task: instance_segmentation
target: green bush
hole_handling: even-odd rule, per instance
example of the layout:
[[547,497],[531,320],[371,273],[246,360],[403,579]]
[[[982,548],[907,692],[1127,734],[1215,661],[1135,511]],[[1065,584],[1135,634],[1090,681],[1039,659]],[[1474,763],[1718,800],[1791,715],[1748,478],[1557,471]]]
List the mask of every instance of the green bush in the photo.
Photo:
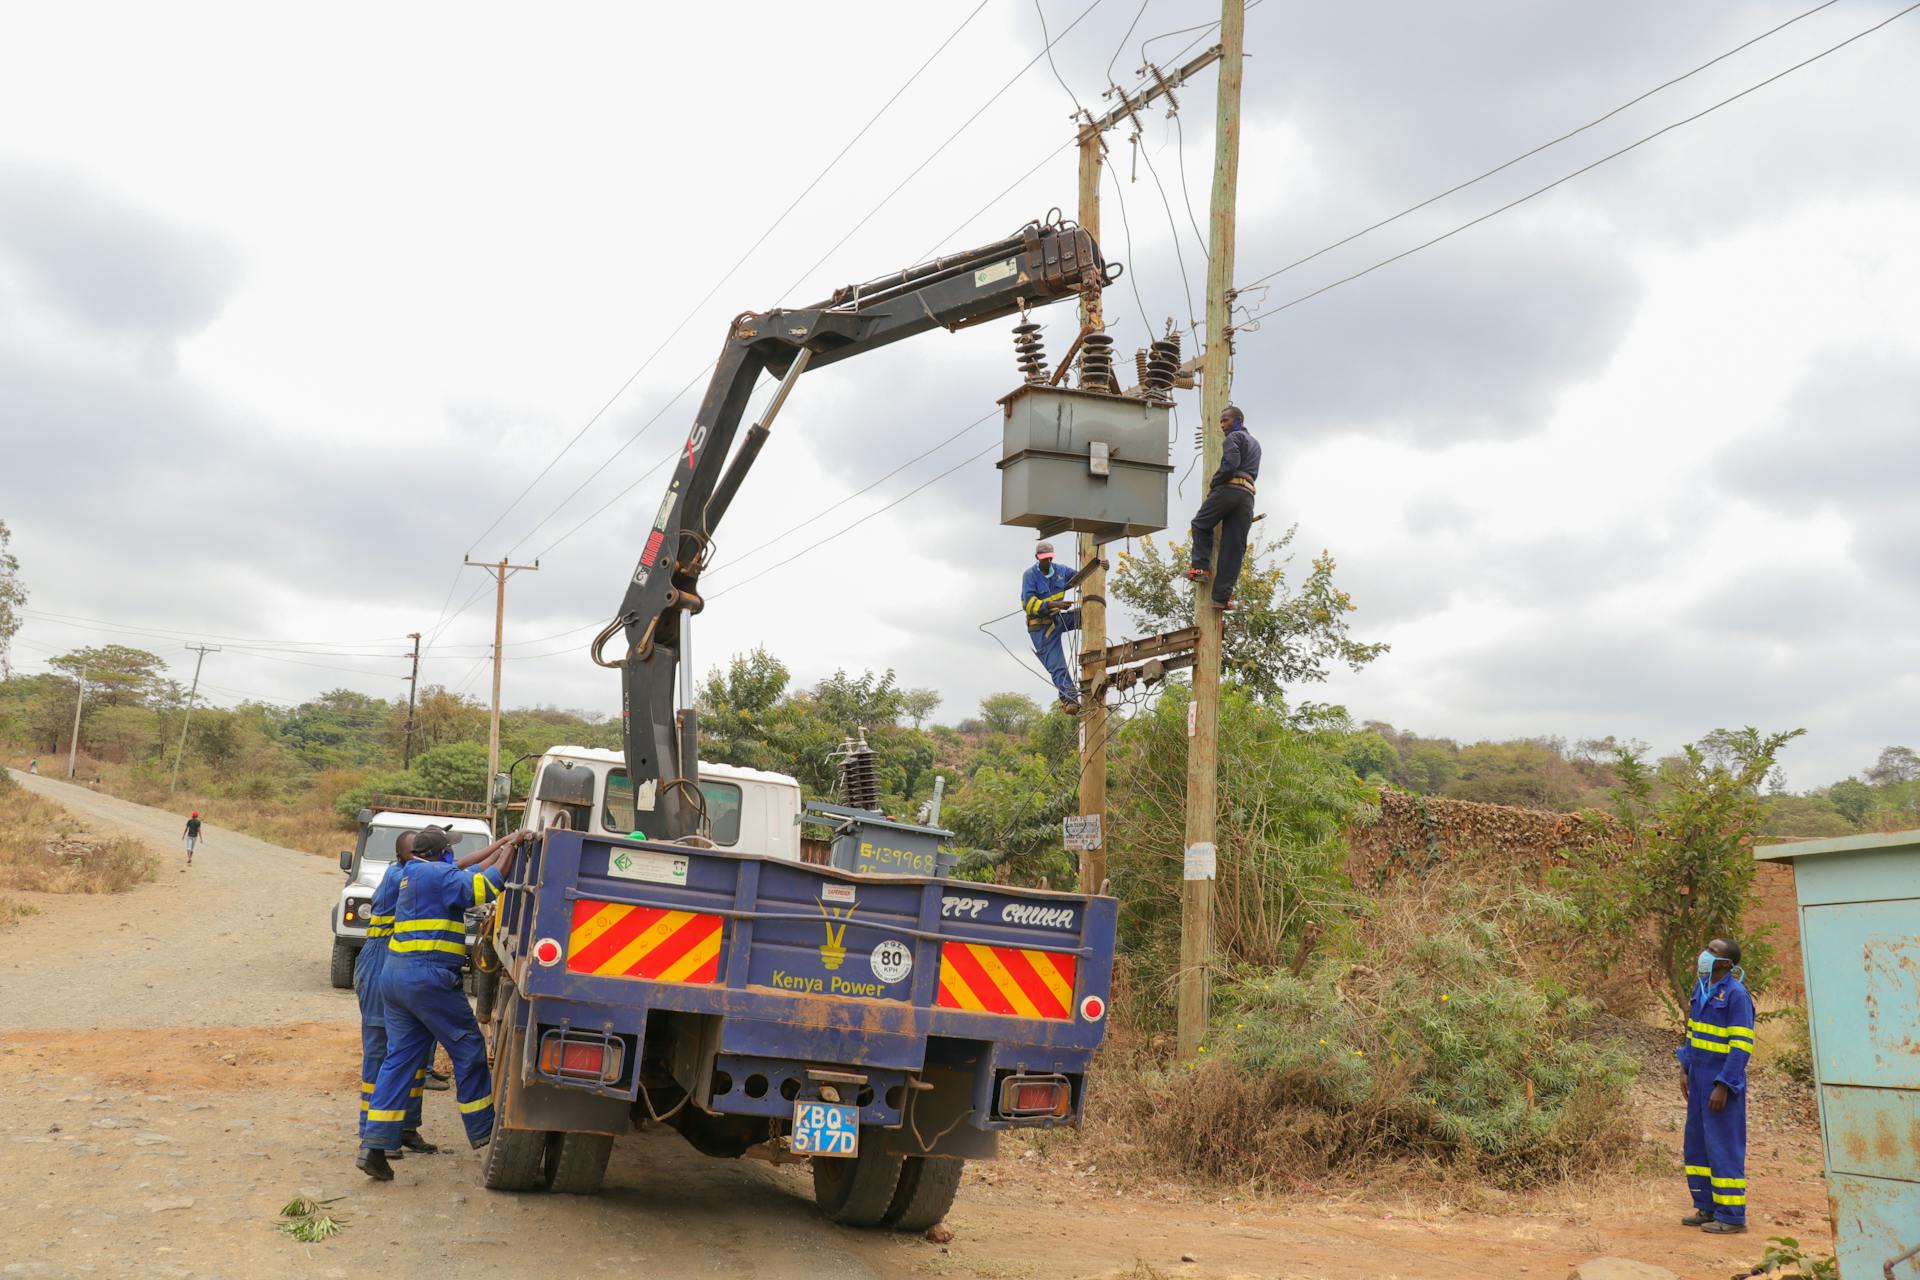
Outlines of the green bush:
[[1467,882],[1440,889],[1418,884],[1395,888],[1347,937],[1300,969],[1242,966],[1218,977],[1215,1036],[1193,1067],[1152,1074],[1138,1086],[1101,1099],[1125,1127],[1144,1132],[1147,1155],[1201,1178],[1284,1185],[1307,1173],[1333,1173],[1384,1160],[1414,1158],[1463,1168],[1474,1176],[1509,1188],[1546,1183],[1620,1161],[1636,1143],[1627,1097],[1638,1066],[1625,1051],[1596,1037],[1592,1003],[1570,993],[1570,975],[1531,964],[1528,957],[1551,953],[1537,938],[1566,914],[1550,896],[1524,886]]

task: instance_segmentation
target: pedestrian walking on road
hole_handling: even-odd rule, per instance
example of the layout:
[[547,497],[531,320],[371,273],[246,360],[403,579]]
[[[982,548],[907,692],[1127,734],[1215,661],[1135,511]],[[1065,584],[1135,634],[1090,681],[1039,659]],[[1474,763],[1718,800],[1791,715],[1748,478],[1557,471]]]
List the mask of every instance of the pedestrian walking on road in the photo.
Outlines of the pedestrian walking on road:
[[1746,1071],[1753,1050],[1754,1007],[1739,964],[1741,952],[1738,942],[1716,937],[1696,959],[1698,978],[1689,1007],[1686,1035],[1676,1053],[1682,1069],[1682,1092],[1688,1106],[1683,1145],[1685,1175],[1695,1208],[1681,1223],[1716,1235],[1746,1232]]
[[1054,549],[1051,541],[1041,541],[1036,547],[1035,562],[1023,572],[1021,598],[1030,639],[1035,653],[1046,669],[1056,688],[1061,708],[1071,713],[1079,710],[1079,687],[1065,656],[1063,644],[1065,633],[1080,629],[1080,612],[1066,606],[1065,595],[1074,576],[1073,570],[1054,565]]
[[194,810],[186,822],[183,832],[183,842],[186,853],[186,865],[190,867],[200,834],[202,825],[199,813]]
[[30,759],[28,770],[31,775],[39,775],[37,757]]
[[[1233,593],[1241,570],[1254,513],[1255,485],[1261,464],[1261,446],[1246,429],[1242,410],[1229,404],[1219,416],[1224,433],[1221,463],[1209,481],[1208,492],[1192,522],[1189,579],[1199,583],[1212,576],[1211,600],[1218,609],[1234,608]],[[1215,557],[1215,529],[1219,529],[1219,554]]]
[[436,1042],[446,1048],[454,1066],[456,1100],[472,1148],[484,1147],[492,1138],[494,1123],[492,1084],[485,1041],[461,985],[461,970],[467,957],[464,912],[496,898],[502,889],[503,871],[520,841],[534,833],[516,832],[483,849],[470,866],[429,860],[423,848],[445,849],[445,835],[430,828],[415,839],[416,858],[402,872],[381,984],[387,1027],[387,1053],[375,1084],[356,1166],[375,1180],[392,1180],[387,1153],[400,1145],[407,1120],[407,1104],[417,1078]]

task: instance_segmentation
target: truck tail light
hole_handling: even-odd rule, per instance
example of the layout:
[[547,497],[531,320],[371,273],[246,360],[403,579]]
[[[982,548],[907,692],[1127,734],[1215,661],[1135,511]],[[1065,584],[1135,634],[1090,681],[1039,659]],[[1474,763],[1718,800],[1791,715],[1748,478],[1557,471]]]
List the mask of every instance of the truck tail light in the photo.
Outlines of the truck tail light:
[[578,1038],[549,1029],[542,1037],[538,1065],[541,1074],[553,1078],[584,1081],[614,1081],[620,1077],[625,1045],[620,1039]]
[[1004,1118],[1016,1119],[1049,1116],[1065,1116],[1071,1112],[1072,1099],[1070,1083],[1066,1077],[1055,1075],[1038,1076],[1010,1075],[1002,1080],[999,1092],[999,1114]]

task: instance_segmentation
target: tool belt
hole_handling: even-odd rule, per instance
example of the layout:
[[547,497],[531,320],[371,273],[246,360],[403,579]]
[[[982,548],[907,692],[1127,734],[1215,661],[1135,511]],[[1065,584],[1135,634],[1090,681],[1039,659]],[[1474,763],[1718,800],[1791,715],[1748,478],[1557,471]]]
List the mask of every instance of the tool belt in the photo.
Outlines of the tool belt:
[[1243,488],[1250,493],[1256,493],[1254,477],[1244,472],[1237,472],[1230,476],[1226,483],[1232,485]]

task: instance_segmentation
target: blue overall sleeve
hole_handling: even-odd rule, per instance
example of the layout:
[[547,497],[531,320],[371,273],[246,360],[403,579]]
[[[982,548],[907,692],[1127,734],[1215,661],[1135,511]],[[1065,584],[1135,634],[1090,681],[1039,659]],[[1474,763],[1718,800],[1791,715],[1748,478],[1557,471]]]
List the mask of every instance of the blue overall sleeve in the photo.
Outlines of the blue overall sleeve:
[[1747,1068],[1753,1049],[1754,1005],[1743,984],[1731,983],[1723,1015],[1726,1020],[1728,1052],[1714,1083],[1726,1085],[1732,1094],[1740,1094],[1744,1090]]
[[1674,1055],[1683,1070],[1690,1068],[1694,1063],[1696,1055],[1691,1047],[1693,1032],[1699,1018],[1704,1000],[1703,984],[1697,982],[1689,1001],[1687,1016],[1687,1029],[1683,1034]]
[[472,906],[476,907],[481,906],[497,897],[501,891],[503,882],[501,874],[498,870],[490,869],[483,872],[472,873],[471,880]]

